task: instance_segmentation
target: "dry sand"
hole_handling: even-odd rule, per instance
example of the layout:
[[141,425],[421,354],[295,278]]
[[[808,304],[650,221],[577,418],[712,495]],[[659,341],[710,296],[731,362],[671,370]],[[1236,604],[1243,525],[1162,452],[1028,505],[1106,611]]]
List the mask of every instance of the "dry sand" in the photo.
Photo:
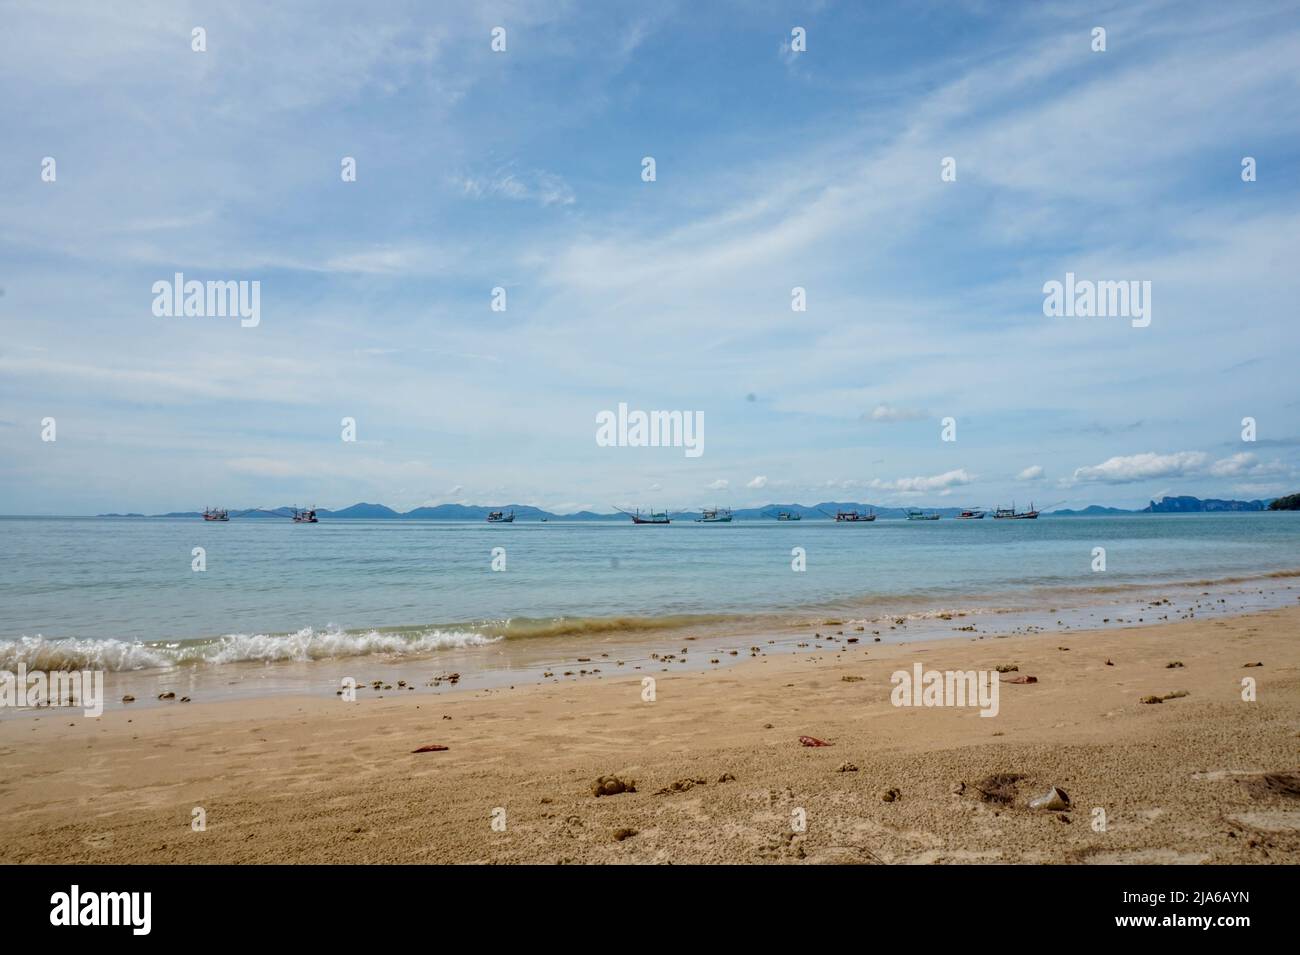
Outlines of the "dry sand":
[[[657,674],[656,701],[643,702],[640,672],[489,691],[361,692],[360,702],[294,697],[109,711],[97,721],[55,710],[0,720],[0,861],[78,863],[331,862],[920,862],[1300,862],[1300,607],[1224,620],[1182,622],[1100,633],[1050,634],[886,646],[866,642],[798,655],[762,656],[716,672]],[[982,719],[975,708],[897,708],[890,704],[890,674],[918,662],[938,671],[1015,664],[1038,684],[1000,686],[1000,715]],[[1055,813],[1027,808],[1027,801],[1055,785],[1069,792],[1073,811]],[[604,773],[635,780],[636,792],[595,798],[590,785]],[[1009,802],[988,801],[997,773],[1023,777],[1003,789]],[[1152,706],[1140,698],[1179,690],[1190,695]],[[1257,702],[1242,701],[1242,677],[1258,680]],[[190,827],[195,806],[206,810],[206,832]],[[833,742],[823,749],[800,746],[801,734]],[[411,753],[432,742],[449,746],[446,752]],[[1094,829],[1094,808],[1105,811],[1105,832]],[[496,810],[504,809],[504,832],[492,828]]]

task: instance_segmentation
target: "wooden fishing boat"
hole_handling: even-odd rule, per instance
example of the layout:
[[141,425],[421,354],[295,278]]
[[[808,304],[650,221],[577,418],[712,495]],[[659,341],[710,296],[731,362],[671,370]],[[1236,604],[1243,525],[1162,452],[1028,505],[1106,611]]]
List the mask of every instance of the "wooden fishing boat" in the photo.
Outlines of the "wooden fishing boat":
[[1014,501],[1011,508],[998,508],[994,514],[994,519],[1014,519],[1018,520],[1031,519],[1037,519],[1039,515],[1039,511],[1034,509],[1032,500],[1030,510],[1022,512],[1016,512]]
[[620,508],[616,508],[620,513],[624,513],[631,518],[633,524],[639,525],[643,524],[650,525],[667,525],[671,523],[670,519],[667,512],[654,512],[652,509],[647,516],[642,516],[638,508],[635,512],[628,512]]

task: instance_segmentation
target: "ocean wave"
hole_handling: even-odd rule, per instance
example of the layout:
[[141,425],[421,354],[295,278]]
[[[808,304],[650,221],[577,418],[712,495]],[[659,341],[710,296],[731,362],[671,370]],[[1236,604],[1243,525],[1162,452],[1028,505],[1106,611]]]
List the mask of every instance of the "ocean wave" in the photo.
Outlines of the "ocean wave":
[[39,636],[33,637],[24,636],[14,641],[0,642],[0,670],[15,671],[21,662],[30,670],[101,670],[119,672],[172,666],[175,662],[167,650],[149,644],[113,639],[75,639],[71,638],[49,639]]
[[217,665],[244,662],[301,662],[381,654],[397,656],[429,654],[441,650],[485,645],[497,642],[501,637],[468,631],[436,629],[414,633],[307,628],[288,634],[228,634],[214,640],[185,643],[147,643],[108,638],[93,639],[24,637],[12,642],[0,642],[0,669],[14,671],[21,662],[30,670],[100,670],[119,672],[192,665]]

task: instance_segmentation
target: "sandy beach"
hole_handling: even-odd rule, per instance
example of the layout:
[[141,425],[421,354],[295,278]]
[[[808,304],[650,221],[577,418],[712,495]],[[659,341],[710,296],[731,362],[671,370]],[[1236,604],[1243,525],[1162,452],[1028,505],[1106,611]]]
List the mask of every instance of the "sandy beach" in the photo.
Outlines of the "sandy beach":
[[[1300,607],[1224,619],[1184,621],[1119,630],[962,639],[891,646],[837,639],[804,654],[759,654],[724,670],[613,672],[555,683],[477,690],[449,686],[359,692],[355,704],[325,694],[111,709],[97,720],[58,710],[0,720],[0,861],[8,863],[504,863],[1043,863],[1300,863]],[[998,716],[986,719],[973,707],[892,706],[890,675],[918,664],[941,671],[1011,667],[1002,680],[1034,675],[1036,684],[1001,683]],[[1053,785],[1067,791],[1071,807],[1062,813],[1028,807]],[[636,790],[596,797],[593,782],[612,773]],[[643,700],[642,678],[656,677],[654,702]],[[1244,677],[1256,680],[1256,701],[1242,700]],[[193,829],[196,807],[204,811],[206,830]],[[1158,704],[1140,701],[1181,691],[1187,693]],[[804,747],[801,735],[832,745]],[[413,753],[431,743],[447,750]]]

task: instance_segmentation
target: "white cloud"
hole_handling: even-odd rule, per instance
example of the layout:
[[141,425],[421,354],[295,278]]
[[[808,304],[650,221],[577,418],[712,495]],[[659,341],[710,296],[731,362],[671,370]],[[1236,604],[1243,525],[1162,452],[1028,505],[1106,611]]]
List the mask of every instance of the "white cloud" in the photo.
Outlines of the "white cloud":
[[746,487],[750,489],[760,489],[765,488],[768,484],[768,478],[765,476],[756,476],[746,484]]
[[729,481],[725,479],[718,479],[705,486],[711,490],[726,490],[729,486]]
[[1203,452],[1184,451],[1170,454],[1159,454],[1151,452],[1126,456],[1114,456],[1098,465],[1078,468],[1074,471],[1073,478],[1075,482],[1095,482],[1117,484],[1152,479],[1184,476],[1202,470],[1209,457]]
[[1044,468],[1040,465],[1034,465],[1026,468],[1017,475],[1017,480],[1024,481],[1029,481],[1036,480],[1042,477],[1044,473]]
[[944,491],[953,487],[970,484],[974,478],[964,469],[955,469],[939,475],[902,478],[892,481],[873,480],[869,485],[874,489],[907,493],[914,493]]
[[1215,462],[1209,470],[1214,477],[1234,477],[1249,474],[1257,469],[1257,458],[1252,452],[1241,452]]

